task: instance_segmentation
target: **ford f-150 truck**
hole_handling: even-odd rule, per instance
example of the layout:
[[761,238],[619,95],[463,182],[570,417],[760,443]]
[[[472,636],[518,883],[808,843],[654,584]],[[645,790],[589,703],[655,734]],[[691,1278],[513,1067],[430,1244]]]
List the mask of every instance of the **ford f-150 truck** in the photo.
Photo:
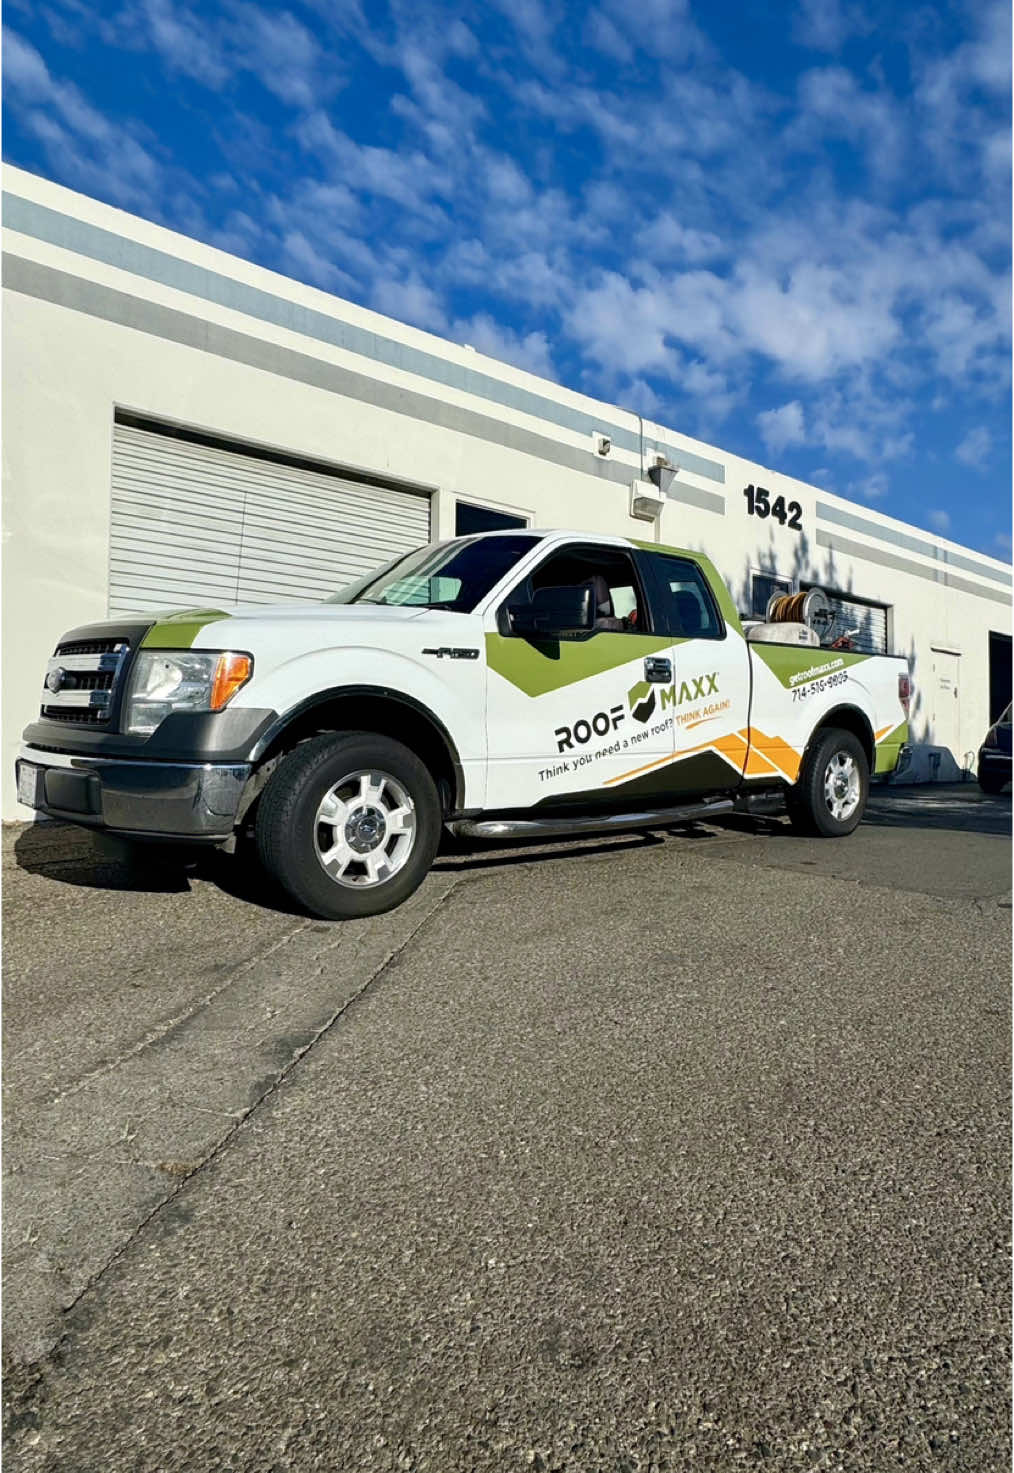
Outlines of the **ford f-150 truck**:
[[[846,836],[863,816],[871,774],[893,771],[907,737],[909,675],[904,659],[821,648],[804,624],[785,624],[785,643],[749,639],[727,588],[708,559],[695,552],[606,536],[535,530],[483,534],[424,546],[320,603],[191,610],[114,620],[71,630],[60,639],[45,675],[39,718],[26,729],[17,764],[18,798],[42,813],[130,838],[233,844],[250,834],[264,865],[302,906],[325,918],[364,916],[395,907],[417,888],[435,856],[443,827],[471,837],[533,837],[660,826],[731,811],[785,805],[795,826],[823,836]],[[771,641],[773,626],[749,632]]]

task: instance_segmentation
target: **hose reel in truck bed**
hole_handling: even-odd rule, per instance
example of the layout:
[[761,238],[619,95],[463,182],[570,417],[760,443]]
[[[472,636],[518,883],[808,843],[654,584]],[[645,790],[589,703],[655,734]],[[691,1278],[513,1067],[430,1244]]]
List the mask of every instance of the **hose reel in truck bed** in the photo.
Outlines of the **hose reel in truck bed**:
[[818,647],[821,643],[821,635],[829,630],[834,617],[829,601],[823,591],[816,587],[793,594],[772,594],[767,606],[765,622],[750,625],[746,631],[746,638],[752,642],[764,642]]

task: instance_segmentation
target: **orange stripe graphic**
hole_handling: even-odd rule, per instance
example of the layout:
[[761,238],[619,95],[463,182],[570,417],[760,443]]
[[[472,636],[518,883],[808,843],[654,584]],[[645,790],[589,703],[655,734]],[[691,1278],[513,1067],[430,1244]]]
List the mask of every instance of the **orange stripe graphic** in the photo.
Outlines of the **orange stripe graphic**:
[[770,762],[756,749],[752,749],[749,754],[746,766],[746,777],[781,775],[776,767]]
[[710,742],[705,742],[659,758],[630,771],[607,779],[603,785],[608,786],[626,781],[641,774],[666,765],[671,765],[697,753],[710,750],[723,757],[738,772],[742,771],[746,742],[741,734],[730,734]]
[[[761,730],[747,728],[653,760],[634,769],[607,779],[603,785],[609,786],[624,782],[644,773],[672,764],[704,751],[712,751],[728,762],[733,769],[749,778],[781,776],[791,783],[796,781],[801,763],[801,755],[782,738],[769,736]],[[703,721],[692,724],[698,727]]]
[[760,753],[770,764],[781,772],[791,783],[797,778],[801,761],[800,755],[787,743],[779,737],[771,737],[754,728],[753,735],[756,746],[760,749]]

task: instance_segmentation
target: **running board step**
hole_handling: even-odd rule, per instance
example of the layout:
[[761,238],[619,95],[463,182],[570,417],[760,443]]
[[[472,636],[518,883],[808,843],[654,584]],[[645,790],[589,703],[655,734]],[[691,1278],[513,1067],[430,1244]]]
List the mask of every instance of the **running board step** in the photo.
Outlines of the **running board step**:
[[637,828],[662,827],[733,812],[736,805],[730,798],[685,806],[648,811],[568,817],[563,816],[538,819],[461,819],[451,821],[447,826],[456,837],[491,839],[542,838],[588,833],[626,831]]

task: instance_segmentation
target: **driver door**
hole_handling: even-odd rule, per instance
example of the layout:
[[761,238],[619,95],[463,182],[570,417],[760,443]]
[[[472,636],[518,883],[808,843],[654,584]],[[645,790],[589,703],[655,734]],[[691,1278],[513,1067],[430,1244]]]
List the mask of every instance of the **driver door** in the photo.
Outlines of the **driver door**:
[[[665,770],[675,754],[672,713],[663,716],[653,688],[672,686],[672,640],[651,630],[651,610],[633,555],[621,546],[573,543],[553,548],[486,617],[488,770],[486,808],[503,810],[572,804],[619,806],[633,793],[647,804],[667,787]],[[595,628],[559,638],[533,638],[514,630],[511,610],[529,603],[538,588],[592,586]]]

